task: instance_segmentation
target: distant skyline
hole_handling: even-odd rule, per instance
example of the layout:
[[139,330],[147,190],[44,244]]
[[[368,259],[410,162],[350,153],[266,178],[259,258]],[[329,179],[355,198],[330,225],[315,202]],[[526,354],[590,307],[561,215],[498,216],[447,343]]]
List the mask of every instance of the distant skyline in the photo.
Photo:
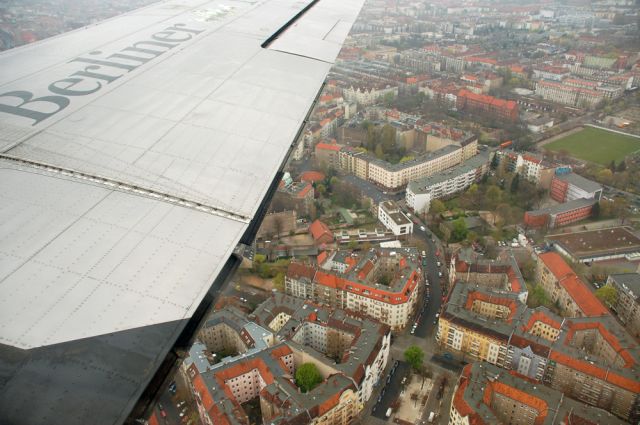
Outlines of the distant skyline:
[[156,2],[158,0],[6,0],[0,7],[0,51],[24,45],[101,21]]

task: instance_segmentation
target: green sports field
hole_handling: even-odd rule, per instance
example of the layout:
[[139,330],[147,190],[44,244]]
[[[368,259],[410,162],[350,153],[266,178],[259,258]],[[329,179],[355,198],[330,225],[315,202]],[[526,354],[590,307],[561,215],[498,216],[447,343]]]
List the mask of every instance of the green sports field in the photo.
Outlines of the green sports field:
[[544,146],[544,148],[554,151],[566,150],[573,157],[591,162],[607,165],[614,159],[617,163],[633,152],[640,150],[640,138],[636,138],[604,130],[589,127],[585,127],[583,130],[554,141]]

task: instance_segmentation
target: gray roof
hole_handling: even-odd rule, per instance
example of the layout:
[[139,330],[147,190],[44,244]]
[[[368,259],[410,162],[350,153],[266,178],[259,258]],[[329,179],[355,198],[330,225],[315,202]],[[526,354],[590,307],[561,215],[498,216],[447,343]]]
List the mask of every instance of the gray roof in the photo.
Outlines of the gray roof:
[[632,292],[636,297],[640,297],[640,273],[623,273],[621,274],[615,274],[609,275],[609,279],[615,281],[619,286],[623,286],[627,292]]
[[448,169],[442,172],[420,179],[409,182],[407,190],[409,190],[414,193],[427,193],[431,191],[431,187],[438,184],[475,170],[489,163],[490,152],[487,150],[482,150],[476,155],[461,164]]
[[447,145],[439,149],[425,154],[408,161],[394,164],[377,158],[369,153],[365,153],[369,162],[380,166],[389,171],[399,171],[419,164],[424,163],[449,154],[462,148],[456,144],[450,144],[452,145]]
[[[233,265],[232,253],[239,241],[251,242],[268,192],[363,2],[328,0],[312,5],[291,27],[282,27],[306,6],[293,0],[247,2],[230,0],[223,5],[215,1],[166,0],[96,25],[0,53],[0,174],[0,422],[32,424],[111,424],[124,422],[149,383],[154,380],[145,397],[152,397],[163,377],[154,375],[178,338],[188,343],[197,324]],[[150,401],[144,399],[133,414],[141,414]]]
[[528,214],[533,215],[553,215],[562,213],[574,210],[580,208],[596,204],[598,201],[593,198],[581,198],[544,208],[528,212]]
[[[464,392],[462,396],[465,402],[484,423],[500,423],[510,416],[508,413],[498,411],[489,404],[484,403],[488,391],[498,381],[501,385],[500,392],[505,384],[516,392],[530,395],[527,399],[532,402],[534,397],[544,403],[546,408],[539,412],[534,419],[536,424],[547,425],[562,423],[589,423],[621,425],[625,422],[604,410],[584,404],[566,397],[559,391],[538,383],[534,383],[511,374],[505,370],[486,362],[475,362],[471,365],[466,367],[459,382],[466,382],[466,386],[460,386]],[[509,392],[506,397],[513,396]]]
[[578,187],[583,190],[590,193],[595,192],[602,189],[602,185],[598,183],[591,180],[585,178],[575,173],[564,174],[554,176],[559,179],[567,182]]

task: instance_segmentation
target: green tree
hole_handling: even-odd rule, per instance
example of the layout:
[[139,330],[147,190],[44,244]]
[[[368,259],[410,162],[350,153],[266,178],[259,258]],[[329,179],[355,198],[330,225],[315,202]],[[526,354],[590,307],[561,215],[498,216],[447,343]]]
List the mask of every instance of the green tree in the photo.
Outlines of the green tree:
[[395,146],[395,128],[387,124],[382,127],[381,138],[382,146],[385,153],[392,152]]
[[622,172],[626,171],[626,163],[624,159],[623,159],[618,165],[616,169],[617,172]]
[[605,184],[609,184],[612,182],[613,178],[613,173],[610,169],[606,168],[604,168],[597,172],[596,176],[596,180],[601,183]]
[[511,181],[510,190],[511,193],[514,193],[518,191],[520,178],[519,175],[520,174],[515,174]]
[[605,285],[595,291],[595,295],[605,304],[610,307],[616,304],[618,297],[617,290],[613,286],[609,285]]
[[494,185],[491,185],[487,190],[485,195],[488,202],[488,207],[491,209],[495,208],[495,207],[500,201],[502,197],[502,192],[500,188]]
[[414,370],[417,371],[421,370],[423,364],[424,354],[423,350],[419,347],[415,345],[412,345],[405,350],[404,354],[404,358],[407,363],[409,363]]
[[297,386],[301,388],[302,392],[305,393],[310,391],[317,385],[323,381],[322,377],[318,369],[314,363],[304,363],[295,371],[295,381]]
[[540,306],[544,306],[548,308],[552,307],[552,303],[548,296],[541,285],[530,286],[528,284],[529,293],[527,303],[530,308],[535,308]]
[[613,212],[614,216],[620,219],[622,224],[624,225],[624,223],[629,214],[629,204],[627,199],[622,197],[616,197],[613,201]]
[[452,231],[451,233],[452,241],[455,242],[464,240],[467,236],[468,233],[468,229],[464,218],[461,217],[452,222]]
[[382,144],[378,144],[375,148],[375,156],[379,159],[383,159],[384,157],[384,153],[383,149]]
[[260,264],[265,262],[266,260],[266,256],[262,254],[255,254],[254,259],[254,263]]
[[284,292],[284,288],[285,274],[284,272],[278,272],[274,278],[273,280],[274,288],[281,292]]
[[446,207],[444,203],[438,199],[433,199],[431,202],[430,208],[430,212],[434,214],[439,214],[445,211],[446,211]]

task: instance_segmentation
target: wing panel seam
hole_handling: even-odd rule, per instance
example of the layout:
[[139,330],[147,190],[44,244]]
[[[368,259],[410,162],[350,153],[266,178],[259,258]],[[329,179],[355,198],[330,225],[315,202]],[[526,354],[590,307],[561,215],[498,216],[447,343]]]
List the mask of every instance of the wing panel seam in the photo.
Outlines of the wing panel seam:
[[8,161],[25,165],[37,169],[60,174],[78,180],[83,180],[105,186],[113,190],[117,190],[128,193],[132,193],[154,199],[217,216],[247,224],[251,221],[251,217],[232,211],[210,205],[208,205],[166,193],[134,185],[114,179],[92,174],[82,172],[41,162],[21,158],[10,155],[0,153],[0,159],[4,159]]

